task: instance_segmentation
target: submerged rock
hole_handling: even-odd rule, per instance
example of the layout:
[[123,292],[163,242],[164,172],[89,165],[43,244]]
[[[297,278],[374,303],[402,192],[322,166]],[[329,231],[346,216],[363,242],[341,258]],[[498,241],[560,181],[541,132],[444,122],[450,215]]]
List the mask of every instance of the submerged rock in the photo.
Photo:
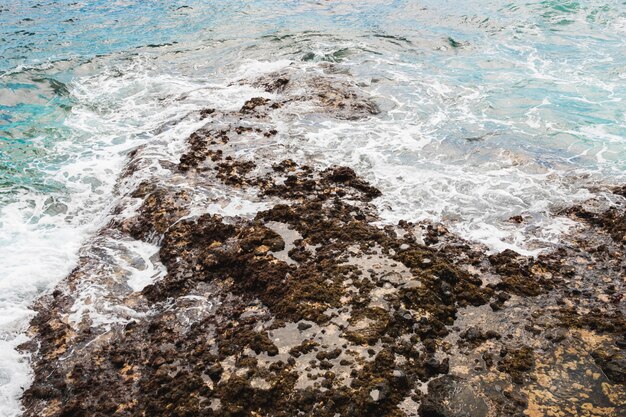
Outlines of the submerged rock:
[[489,412],[488,406],[482,398],[478,397],[472,388],[467,383],[456,377],[447,375],[433,380],[428,385],[428,393],[422,401],[419,410],[420,417],[487,417]]
[[[33,340],[22,347],[33,354],[34,382],[22,397],[26,416],[355,416],[450,416],[573,415],[586,410],[595,415],[618,416],[625,411],[623,320],[624,241],[619,239],[619,209],[586,217],[573,208],[570,215],[585,219],[585,225],[553,251],[531,259],[510,251],[489,255],[483,246],[462,240],[438,224],[400,222],[394,226],[380,227],[374,201],[381,193],[349,167],[316,168],[266,151],[280,133],[272,124],[271,113],[310,101],[312,111],[344,119],[370,117],[378,111],[353,84],[333,74],[271,74],[252,83],[276,94],[272,99],[251,97],[238,112],[207,109],[198,116],[207,123],[187,139],[188,146],[178,162],[159,165],[168,174],[139,182],[132,193],[122,196],[111,221],[83,248],[78,266],[53,293],[39,300],[30,330]],[[225,203],[208,191],[218,188],[229,195],[247,195],[262,207],[252,216],[224,216],[211,209]],[[132,245],[155,245],[160,272],[138,281],[132,275]],[[121,181],[130,182],[141,173],[142,150],[132,154]]]

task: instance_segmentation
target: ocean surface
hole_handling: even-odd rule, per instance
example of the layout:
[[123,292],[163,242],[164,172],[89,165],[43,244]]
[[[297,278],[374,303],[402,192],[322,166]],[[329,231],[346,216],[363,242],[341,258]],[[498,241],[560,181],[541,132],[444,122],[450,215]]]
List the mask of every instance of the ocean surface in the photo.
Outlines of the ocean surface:
[[[322,167],[334,164],[349,165],[384,192],[377,202],[384,222],[430,219],[442,222],[465,238],[481,241],[494,251],[510,248],[534,255],[556,241],[572,224],[554,213],[626,180],[626,1],[448,1],[434,0],[292,1],[106,0],[88,1],[4,0],[0,2],[0,417],[20,416],[19,397],[31,378],[28,360],[15,349],[24,340],[33,301],[73,269],[82,243],[106,223],[117,194],[116,179],[130,150],[156,139],[177,146],[198,125],[188,115],[205,107],[237,108],[255,92],[249,87],[246,96],[232,86],[241,78],[290,66],[313,67],[329,62],[356,82],[384,111],[378,116],[358,121],[294,119],[282,121],[282,141],[296,157]],[[522,227],[507,220],[517,214],[527,218]]]

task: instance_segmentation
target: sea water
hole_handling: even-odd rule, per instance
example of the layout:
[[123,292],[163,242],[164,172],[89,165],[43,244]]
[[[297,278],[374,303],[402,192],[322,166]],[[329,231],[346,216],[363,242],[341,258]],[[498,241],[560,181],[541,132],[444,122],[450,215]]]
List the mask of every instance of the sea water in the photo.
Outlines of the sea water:
[[[175,154],[199,122],[188,115],[209,105],[233,110],[259,91],[237,84],[238,80],[288,67],[313,69],[329,62],[360,86],[382,110],[380,115],[360,121],[292,117],[276,121],[281,133],[278,140],[297,158],[322,167],[337,164],[349,165],[384,193],[377,203],[384,222],[428,219],[442,222],[463,237],[485,243],[493,252],[509,248],[532,256],[555,242],[572,223],[557,214],[560,209],[593,196],[626,179],[626,5],[621,1],[435,1],[431,0],[299,1],[100,0],[96,1],[0,0],[0,416],[19,416],[19,396],[30,380],[28,360],[15,349],[24,341],[34,299],[49,290],[74,267],[82,244],[106,222],[117,197],[116,179],[130,150],[147,143],[166,143],[157,153]],[[240,214],[252,214],[261,207],[232,195]],[[507,219],[522,214],[526,220],[520,227]]]

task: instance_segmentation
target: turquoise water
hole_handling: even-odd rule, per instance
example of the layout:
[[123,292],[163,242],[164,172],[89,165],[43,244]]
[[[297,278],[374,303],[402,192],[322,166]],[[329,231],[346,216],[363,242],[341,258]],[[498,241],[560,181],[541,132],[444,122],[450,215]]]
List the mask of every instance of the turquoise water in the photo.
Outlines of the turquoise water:
[[[221,42],[226,48],[205,51],[234,61],[245,54],[262,58],[314,59],[360,63],[372,57],[408,65],[399,69],[407,77],[435,76],[460,87],[477,88],[487,96],[481,107],[468,110],[489,116],[495,130],[507,120],[541,119],[555,128],[540,129],[549,137],[536,136],[537,131],[522,132],[525,146],[533,146],[536,152],[550,152],[580,160],[580,164],[595,170],[594,161],[584,161],[579,152],[601,152],[592,145],[624,138],[624,75],[626,63],[624,3],[548,1],[519,4],[498,1],[462,2],[365,1],[356,6],[343,1],[320,5],[315,2],[236,1],[224,2],[175,1],[136,1],[48,2],[24,1],[0,6],[0,190],[8,194],[20,189],[52,191],[64,186],[50,181],[43,172],[59,163],[58,156],[46,154],[52,145],[68,136],[63,122],[75,103],[68,89],[77,69],[93,58],[122,54],[127,58],[142,54],[136,48],[178,44],[183,53],[191,41],[195,49]],[[622,144],[607,149],[610,160],[625,161]],[[450,135],[462,136],[468,128],[459,125]],[[212,57],[205,58],[215,65],[223,65]],[[613,168],[622,171],[626,165],[617,163]],[[434,109],[423,107],[423,113]]]
[[214,6],[196,2],[191,9],[189,2],[173,1],[105,1],[86,2],[62,1],[45,2],[22,1],[0,6],[0,193],[10,193],[23,189],[47,192],[58,191],[63,185],[50,180],[44,172],[63,162],[63,157],[48,153],[53,144],[71,135],[64,126],[64,120],[75,102],[67,86],[76,75],[76,69],[95,57],[119,53],[135,54],[132,49],[144,46],[155,47],[176,41],[183,36],[204,31],[219,12]]
[[[384,221],[438,219],[465,237],[481,241],[494,250],[509,248],[535,254],[569,228],[567,221],[552,214],[559,208],[590,197],[607,185],[624,183],[626,167],[626,2],[622,1],[402,1],[384,0],[348,1],[30,1],[0,2],[0,416],[19,416],[19,393],[29,380],[28,363],[15,351],[30,316],[29,304],[72,269],[82,243],[104,223],[117,192],[115,179],[123,166],[125,153],[139,145],[166,138],[175,143],[195,128],[187,114],[210,105],[236,109],[243,97],[260,92],[234,90],[233,83],[249,76],[288,66],[312,70],[328,62],[359,84],[385,111],[377,118],[353,122],[291,118],[280,121],[284,134],[280,140],[294,155],[322,166],[334,163],[349,164],[385,192],[378,202]],[[525,226],[512,226],[505,220],[519,213],[531,219]]]

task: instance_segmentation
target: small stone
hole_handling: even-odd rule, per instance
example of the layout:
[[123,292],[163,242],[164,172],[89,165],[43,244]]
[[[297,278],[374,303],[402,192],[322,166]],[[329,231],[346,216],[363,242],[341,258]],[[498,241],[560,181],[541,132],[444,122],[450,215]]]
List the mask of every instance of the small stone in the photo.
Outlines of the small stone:
[[379,390],[377,389],[373,389],[375,390],[370,391],[370,396],[374,402],[376,402],[380,401],[381,394]]
[[332,360],[338,358],[341,354],[341,349],[337,348],[329,352],[327,352],[326,357],[328,359]]
[[299,331],[303,331],[308,329],[312,327],[312,324],[307,323],[305,322],[302,322],[298,323],[297,327]]
[[483,336],[481,330],[474,326],[465,331],[465,332],[461,334],[461,337],[468,340],[469,341],[475,341],[482,338]]
[[321,383],[321,387],[328,389],[332,388],[333,381],[329,379],[324,379]]

